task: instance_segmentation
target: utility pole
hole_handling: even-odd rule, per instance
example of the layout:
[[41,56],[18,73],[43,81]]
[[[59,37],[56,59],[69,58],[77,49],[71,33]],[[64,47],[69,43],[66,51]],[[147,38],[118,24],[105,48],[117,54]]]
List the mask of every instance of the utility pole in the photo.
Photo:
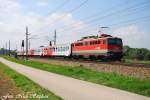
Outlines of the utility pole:
[[28,27],[26,27],[26,60],[28,60],[28,39],[29,41],[28,37],[29,33],[28,32]]
[[31,47],[30,39],[29,41],[29,51],[30,49],[30,45]]
[[7,56],[7,41],[6,43],[5,53]]
[[5,48],[3,44],[3,56],[5,53]]
[[23,58],[24,60],[24,40],[22,40],[21,49],[23,53],[22,52]]
[[18,51],[18,48],[16,43],[16,51]]
[[54,45],[56,45],[56,40],[57,36],[56,33],[56,29],[54,32]]
[[9,41],[9,57],[10,55],[10,39]]

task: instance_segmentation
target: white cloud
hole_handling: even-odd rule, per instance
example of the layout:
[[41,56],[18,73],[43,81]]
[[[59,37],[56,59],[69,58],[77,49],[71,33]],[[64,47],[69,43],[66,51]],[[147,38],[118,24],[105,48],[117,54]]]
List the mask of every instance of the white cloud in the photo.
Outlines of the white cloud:
[[[54,13],[48,16],[43,16],[39,14],[33,12],[29,12],[25,14],[22,11],[22,5],[17,2],[17,0],[6,0],[2,2],[4,3],[0,3],[0,8],[1,6],[0,13],[0,43],[1,47],[10,39],[13,43],[12,47],[15,47],[15,42],[18,46],[19,47],[21,43],[22,38],[23,39],[25,39],[25,27],[28,26],[29,26],[29,32],[33,34],[37,34],[40,39],[36,40],[30,40],[32,41],[32,45],[33,47],[37,47],[41,45],[47,45],[48,43],[48,41],[44,40],[44,38],[43,37],[48,35],[52,38],[53,35],[52,30],[53,30],[60,26],[66,25],[67,28],[69,23],[74,23],[78,25],[78,26],[69,25],[69,27],[74,28],[79,28],[83,26],[85,24],[81,21],[79,21],[73,18],[74,17],[70,14],[69,14],[61,13],[63,14]],[[72,41],[75,39],[74,36],[73,32],[60,32],[62,33],[58,33],[58,42],[60,43],[64,42],[64,43]],[[60,17],[64,16],[63,17],[63,18]],[[58,24],[53,24],[56,23]]]
[[113,32],[115,36],[120,37],[124,40],[123,41],[124,45],[128,45],[132,47],[141,48],[149,48],[150,50],[150,44],[149,46],[150,41],[149,36],[150,38],[150,34],[146,32],[144,32],[137,27],[139,26],[134,25],[130,25],[128,26],[119,28],[113,29]]

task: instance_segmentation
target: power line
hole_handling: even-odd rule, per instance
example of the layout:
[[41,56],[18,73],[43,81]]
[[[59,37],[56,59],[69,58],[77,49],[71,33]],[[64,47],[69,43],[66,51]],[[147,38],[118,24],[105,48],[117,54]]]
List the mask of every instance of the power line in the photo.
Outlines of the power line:
[[[86,19],[90,20],[89,19],[97,16],[103,12],[107,12],[113,10],[115,10],[113,9],[119,6],[122,6],[130,1],[128,0],[127,1],[120,3],[109,8],[102,11],[99,11],[99,12],[84,18],[78,19],[81,20],[88,20]],[[75,23],[72,23],[68,25],[73,25]],[[61,26],[63,27],[59,27],[61,28],[65,28],[65,26]]]
[[[119,3],[119,4],[115,5],[107,9],[104,10],[106,13],[107,11],[114,10],[114,8],[118,7],[118,6],[123,6],[124,4],[128,3],[130,0],[127,0],[125,2]],[[95,17],[96,16],[102,13],[103,11],[100,11],[100,12],[94,14],[94,15],[89,16],[85,18],[82,18],[78,20],[85,20],[88,19],[89,20],[89,18]],[[78,7],[80,7],[89,1],[88,0],[86,0],[80,4]],[[77,7],[74,8],[74,10],[73,9],[69,11],[75,11],[75,8],[77,9]],[[64,15],[60,17],[60,19],[66,16]],[[74,23],[72,23],[68,25],[73,25]],[[65,26],[59,28],[65,28]],[[52,25],[52,23],[51,24]],[[79,8],[78,8],[79,9]]]
[[[144,17],[135,18],[137,19],[132,19],[124,21],[118,22],[119,23],[109,24],[107,26],[107,24],[103,26],[113,27],[117,27],[118,25],[122,25],[126,24],[129,25],[135,23],[133,24],[138,23],[144,22],[142,21],[145,20],[149,20],[150,16],[142,16]],[[85,33],[85,31],[89,31],[92,30],[90,31],[97,29],[97,27],[92,27],[94,28],[84,30]],[[79,31],[78,29],[77,31]]]
[[[133,5],[122,10],[117,11],[117,13],[115,12],[113,12],[113,14],[112,13],[105,15],[105,17],[104,16],[101,16],[105,18],[106,18],[107,17],[111,17],[108,15],[112,15],[114,15],[112,16],[117,15],[124,12],[124,11],[135,8],[139,5],[142,6],[140,5],[147,4],[147,2],[143,2],[141,3],[140,1],[140,3]],[[93,21],[89,21],[87,22],[92,23],[100,19],[101,18],[100,16],[100,18],[93,20],[95,21],[91,20]],[[132,21],[131,19],[130,21]],[[119,13],[118,14],[118,12],[119,12]],[[123,23],[123,22],[122,21],[122,23]],[[127,22],[126,21],[126,23],[127,23]],[[70,30],[69,29],[69,31],[70,31]]]
[[64,18],[68,13],[72,13],[80,8],[90,0],[86,0],[84,1],[69,11],[55,20],[51,23],[51,26],[54,22],[55,23]]
[[[66,13],[72,13],[80,8],[90,0],[86,0],[84,1],[77,6],[75,7]],[[51,25],[55,23],[64,18],[67,14],[65,14],[61,16],[55,20],[51,23],[49,24]],[[41,31],[42,28],[44,27],[40,28]]]
[[[150,3],[150,2],[146,3],[148,2],[141,2],[143,3],[139,3],[126,8],[118,11],[114,12],[111,13],[103,16],[101,16],[97,18],[91,19],[93,20],[89,20],[85,23],[93,23],[100,19],[101,20],[106,18],[109,17],[120,14],[120,13],[124,13],[124,11],[134,8],[135,8],[139,5],[140,7],[142,4],[146,4]],[[66,31],[65,30],[65,28],[63,31],[59,31],[59,33],[62,32]],[[67,31],[69,29],[68,27]],[[72,25],[73,25],[73,24],[72,23]]]
[[[150,16],[142,16],[144,17],[139,17],[137,18],[124,21],[119,22],[117,23],[105,25],[103,26],[107,26],[112,28],[113,27],[117,27],[119,25],[124,25],[124,24],[128,25],[137,23],[141,23],[144,22],[145,19],[145,21],[150,19]],[[85,30],[81,32],[84,33],[82,32],[86,33],[84,32],[94,31],[99,28],[95,27],[94,27],[89,29],[88,28]],[[79,31],[78,29],[77,31]]]
[[90,0],[86,0],[84,1],[80,4],[74,8],[69,11],[69,13],[71,13],[79,9],[80,8]]
[[52,11],[49,13],[48,14],[48,15],[52,14],[52,13],[57,11],[66,5],[70,0],[65,0],[65,1]]
[[149,16],[140,17],[135,19],[131,19],[126,21],[121,21],[121,22],[108,25],[106,26],[113,26],[111,27],[118,25],[122,23],[125,24],[126,23],[130,23],[134,22],[134,23],[138,22],[142,20],[149,19],[150,18],[150,14]]

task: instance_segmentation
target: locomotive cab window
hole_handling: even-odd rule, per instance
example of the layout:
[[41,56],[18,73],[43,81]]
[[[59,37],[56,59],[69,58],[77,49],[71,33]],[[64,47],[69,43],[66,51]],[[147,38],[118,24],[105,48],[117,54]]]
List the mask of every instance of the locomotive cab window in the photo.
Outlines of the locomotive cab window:
[[122,40],[121,39],[117,39],[117,44],[122,44]]
[[112,38],[108,39],[108,44],[122,44],[122,40],[117,38]]

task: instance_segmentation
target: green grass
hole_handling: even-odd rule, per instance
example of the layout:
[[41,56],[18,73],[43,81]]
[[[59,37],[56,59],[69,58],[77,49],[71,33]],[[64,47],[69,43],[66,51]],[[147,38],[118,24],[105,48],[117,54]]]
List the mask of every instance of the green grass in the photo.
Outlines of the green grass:
[[51,92],[50,92],[47,90],[41,87],[26,77],[9,68],[9,67],[1,63],[0,64],[0,71],[1,69],[4,73],[5,74],[11,78],[15,82],[16,86],[20,88],[25,94],[26,95],[28,95],[29,92],[29,96],[31,94],[43,95],[42,94],[46,96],[48,96],[48,98],[35,99],[31,98],[28,100],[62,100],[61,98],[55,95]]
[[150,97],[150,80],[142,80],[132,77],[121,75],[114,73],[108,73],[95,71],[88,69],[87,69],[80,67],[70,67],[66,65],[67,66],[55,65],[54,65],[46,63],[37,62],[28,60],[29,61],[14,59],[15,58],[5,57],[6,59],[22,64],[27,65],[31,67],[40,69],[59,74],[83,80],[88,81],[99,84],[105,85],[111,87],[120,89],[132,92],[143,95],[148,96]]
[[126,59],[125,58],[125,63],[130,63],[128,64],[132,63],[130,64],[134,63],[145,64],[150,65],[150,61],[139,60],[141,61],[138,60],[134,61],[136,60]]

